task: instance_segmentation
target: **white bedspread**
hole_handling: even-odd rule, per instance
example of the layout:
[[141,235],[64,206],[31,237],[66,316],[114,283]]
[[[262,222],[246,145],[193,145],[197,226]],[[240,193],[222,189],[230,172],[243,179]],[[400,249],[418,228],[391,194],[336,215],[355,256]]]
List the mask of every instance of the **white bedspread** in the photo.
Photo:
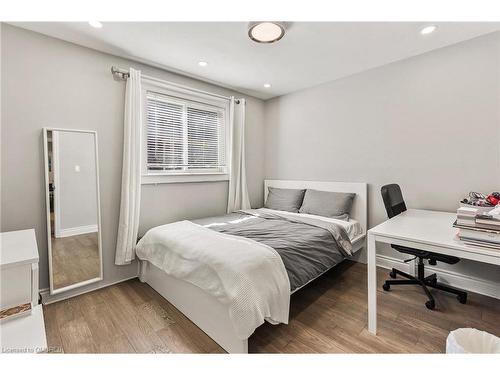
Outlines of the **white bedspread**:
[[246,339],[266,320],[272,323],[288,323],[290,295],[290,285],[286,270],[279,254],[270,247],[246,238],[219,233],[189,221],[181,221],[150,229],[137,245],[136,252],[139,259],[148,261],[172,276],[190,282],[216,298],[222,303],[228,305],[230,319],[239,338]]

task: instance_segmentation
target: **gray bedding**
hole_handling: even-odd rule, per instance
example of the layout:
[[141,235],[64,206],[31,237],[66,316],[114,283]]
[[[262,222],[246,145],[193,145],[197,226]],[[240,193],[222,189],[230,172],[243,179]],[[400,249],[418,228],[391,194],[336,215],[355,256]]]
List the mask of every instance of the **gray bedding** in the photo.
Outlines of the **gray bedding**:
[[269,246],[276,250],[281,257],[288,274],[292,292],[298,289],[340,262],[350,253],[352,246],[346,232],[341,226],[318,220],[283,214],[264,209],[242,211],[222,216],[192,220],[194,222],[219,232],[248,238]]

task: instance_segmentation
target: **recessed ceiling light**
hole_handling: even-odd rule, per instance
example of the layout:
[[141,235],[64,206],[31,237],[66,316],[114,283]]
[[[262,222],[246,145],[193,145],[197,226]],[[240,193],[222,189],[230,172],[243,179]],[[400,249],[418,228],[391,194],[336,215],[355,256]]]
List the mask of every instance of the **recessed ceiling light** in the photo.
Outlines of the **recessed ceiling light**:
[[88,21],[89,25],[95,28],[102,28],[103,26],[101,22],[97,21]]
[[267,83],[266,82],[263,86],[266,88],[271,88],[271,84]]
[[283,37],[285,33],[285,29],[283,25],[277,22],[254,22],[249,25],[248,36],[254,41],[260,43],[271,43],[275,42],[279,40]]
[[423,35],[425,35],[433,33],[435,30],[436,32],[437,26],[435,25],[430,25],[421,29],[420,32]]
[[199,61],[198,64],[200,67],[205,67],[209,64],[205,61]]

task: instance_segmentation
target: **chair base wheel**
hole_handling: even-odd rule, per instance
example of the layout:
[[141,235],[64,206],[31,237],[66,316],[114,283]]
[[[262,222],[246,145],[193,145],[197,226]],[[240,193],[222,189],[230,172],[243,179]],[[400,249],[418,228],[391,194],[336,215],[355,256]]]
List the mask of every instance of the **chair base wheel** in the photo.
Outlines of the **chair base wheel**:
[[383,290],[388,291],[390,290],[390,285],[385,283],[384,282],[383,287],[382,285]]
[[392,270],[389,274],[390,277],[394,279],[397,277],[396,273],[393,271]]
[[462,304],[466,304],[467,300],[467,295],[457,295],[457,300]]
[[425,305],[428,309],[433,310],[434,310],[435,306],[435,301],[431,300],[430,300],[426,302]]

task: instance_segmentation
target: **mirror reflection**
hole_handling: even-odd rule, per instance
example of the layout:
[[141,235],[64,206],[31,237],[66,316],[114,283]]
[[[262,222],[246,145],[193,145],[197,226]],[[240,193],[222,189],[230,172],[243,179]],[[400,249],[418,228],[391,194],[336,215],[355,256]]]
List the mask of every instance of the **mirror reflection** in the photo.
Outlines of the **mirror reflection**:
[[49,249],[51,256],[51,293],[56,292],[60,289],[67,289],[87,281],[97,281],[102,278],[101,269],[98,184],[96,138],[96,134],[92,132],[57,130],[46,130],[46,158],[48,174],[47,178],[48,186],[48,223],[50,230]]

